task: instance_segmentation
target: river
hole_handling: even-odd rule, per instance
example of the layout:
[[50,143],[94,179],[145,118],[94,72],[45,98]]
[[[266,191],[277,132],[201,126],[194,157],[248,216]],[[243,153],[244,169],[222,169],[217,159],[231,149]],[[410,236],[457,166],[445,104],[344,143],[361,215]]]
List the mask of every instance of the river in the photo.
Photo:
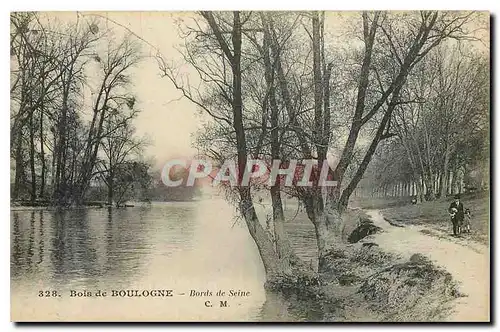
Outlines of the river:
[[[263,287],[265,274],[257,249],[250,236],[243,221],[235,218],[235,212],[222,198],[188,202],[155,202],[150,205],[119,209],[79,209],[59,211],[39,210],[25,210],[11,211],[11,316],[14,321],[244,321],[298,321],[319,319],[318,314],[278,295],[265,292]],[[173,290],[173,297],[130,297],[110,296],[111,290],[159,290]],[[230,290],[245,292],[247,296],[228,297]],[[57,291],[56,296],[40,297],[40,291]],[[202,296],[190,296],[192,291],[213,293]],[[71,296],[71,291],[82,294],[90,292],[92,296]],[[107,292],[107,297],[95,296],[98,290]],[[215,296],[218,290],[225,292],[225,296]]]

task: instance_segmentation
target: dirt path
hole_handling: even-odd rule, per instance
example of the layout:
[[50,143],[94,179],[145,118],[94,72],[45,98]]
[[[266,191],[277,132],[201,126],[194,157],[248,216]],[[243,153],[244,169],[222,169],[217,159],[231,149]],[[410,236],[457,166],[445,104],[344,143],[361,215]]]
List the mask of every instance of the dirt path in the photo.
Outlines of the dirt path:
[[[478,243],[470,243],[465,239],[441,236],[433,236],[432,230],[422,226],[413,226],[397,227],[389,224],[378,210],[365,211],[372,217],[374,224],[382,228],[385,232],[375,235],[373,240],[383,249],[397,253],[408,258],[415,253],[420,253],[427,256],[437,265],[442,267],[452,274],[453,278],[459,282],[461,292],[467,296],[455,300],[453,313],[448,317],[448,321],[489,321],[489,275],[489,252],[488,247]],[[421,233],[422,229],[427,234]]]

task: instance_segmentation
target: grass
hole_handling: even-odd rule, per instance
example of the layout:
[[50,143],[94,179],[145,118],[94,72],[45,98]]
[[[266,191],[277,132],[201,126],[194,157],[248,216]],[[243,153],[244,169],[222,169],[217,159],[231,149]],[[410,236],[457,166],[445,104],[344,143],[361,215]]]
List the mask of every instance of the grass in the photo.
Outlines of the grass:
[[448,272],[436,266],[424,256],[417,253],[412,256],[409,261],[398,263],[377,272],[368,277],[359,288],[358,292],[366,300],[368,305],[372,310],[382,313],[382,321],[438,321],[444,319],[447,313],[445,309],[447,303],[457,297],[461,296],[456,283]]
[[[394,207],[386,207],[382,210],[382,214],[390,221],[400,224],[411,224],[428,225],[441,231],[451,233],[451,223],[447,208],[454,199],[450,197],[446,199],[427,202],[415,205],[406,205]],[[484,244],[489,244],[489,227],[490,223],[489,204],[489,197],[488,193],[474,193],[476,194],[462,195],[462,201],[465,208],[469,208],[472,214],[471,227],[471,233],[461,235],[464,237],[468,237]]]
[[397,207],[407,205],[411,203],[411,197],[407,196],[408,197],[372,197],[370,198],[352,197],[349,202],[349,206],[353,208],[372,209],[382,209],[390,207]]

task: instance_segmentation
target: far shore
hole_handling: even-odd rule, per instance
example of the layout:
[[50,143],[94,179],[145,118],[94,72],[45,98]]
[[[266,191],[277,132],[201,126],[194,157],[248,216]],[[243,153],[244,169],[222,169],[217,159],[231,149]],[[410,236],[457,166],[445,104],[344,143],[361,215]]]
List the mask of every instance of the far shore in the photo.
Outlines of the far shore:
[[193,202],[199,200],[194,198],[190,200],[166,200],[136,201],[132,201],[124,203],[118,206],[115,204],[109,204],[103,201],[92,201],[84,202],[84,204],[80,205],[61,206],[55,205],[47,201],[35,201],[34,203],[30,201],[11,201],[10,206],[10,211],[37,210],[56,210],[79,209],[89,209],[112,208],[127,208],[138,207],[147,205],[151,203],[160,203]]

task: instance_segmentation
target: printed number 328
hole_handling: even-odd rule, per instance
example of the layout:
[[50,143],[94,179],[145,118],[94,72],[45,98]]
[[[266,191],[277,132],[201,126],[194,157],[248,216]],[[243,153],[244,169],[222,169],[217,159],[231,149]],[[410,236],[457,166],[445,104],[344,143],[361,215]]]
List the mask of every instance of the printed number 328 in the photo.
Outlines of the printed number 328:
[[53,290],[52,291],[48,290],[41,290],[38,292],[38,296],[41,297],[58,297],[59,295],[57,291]]

